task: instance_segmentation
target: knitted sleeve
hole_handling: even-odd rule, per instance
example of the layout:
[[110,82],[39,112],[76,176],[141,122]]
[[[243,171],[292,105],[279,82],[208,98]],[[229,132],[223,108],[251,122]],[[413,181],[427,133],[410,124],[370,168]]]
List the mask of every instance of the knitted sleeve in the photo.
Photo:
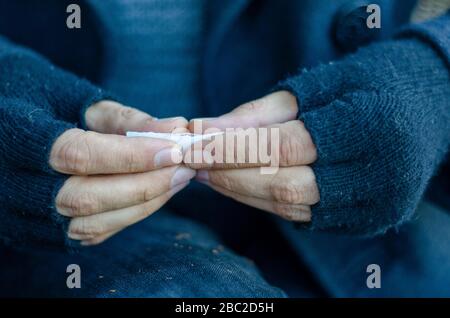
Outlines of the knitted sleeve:
[[25,247],[33,246],[48,247],[61,247],[70,245],[70,241],[66,236],[67,219],[59,215],[54,208],[54,197],[67,177],[52,170],[48,165],[49,154],[54,140],[66,130],[78,126],[82,121],[84,110],[93,103],[107,97],[105,93],[85,80],[79,78],[54,66],[43,57],[25,48],[18,47],[0,36],[0,199],[1,205],[0,240],[10,245]]
[[299,75],[287,79],[278,85],[278,89],[287,89],[297,97],[300,111],[299,116],[311,134],[318,151],[318,161],[313,165],[320,192],[320,202],[312,208],[312,220],[308,228],[369,236],[384,233],[389,229],[400,225],[412,217],[430,179],[448,150],[450,139],[450,78],[448,69],[450,58],[450,16],[448,15],[427,24],[406,29],[396,40],[371,45],[340,61],[302,71]]

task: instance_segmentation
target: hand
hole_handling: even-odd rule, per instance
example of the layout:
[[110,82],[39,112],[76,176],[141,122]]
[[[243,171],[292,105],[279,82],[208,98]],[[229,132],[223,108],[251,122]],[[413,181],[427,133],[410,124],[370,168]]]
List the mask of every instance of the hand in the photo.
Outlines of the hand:
[[67,235],[72,239],[81,240],[82,245],[98,244],[126,227],[143,219],[155,212],[176,193],[185,187],[194,176],[195,172],[174,162],[173,158],[182,158],[181,149],[170,141],[145,138],[128,138],[120,135],[130,130],[141,131],[169,132],[186,130],[187,121],[180,117],[156,120],[147,114],[111,101],[102,101],[89,107],[86,113],[86,124],[91,131],[76,129],[67,130],[53,144],[49,162],[51,167],[58,172],[72,175],[63,185],[56,197],[56,208],[59,213],[71,218]]
[[[258,162],[230,163],[220,163],[216,162],[188,165],[193,168],[199,169],[196,179],[219,192],[240,202],[278,215],[288,220],[305,222],[311,219],[311,206],[319,201],[319,193],[313,170],[308,166],[316,160],[316,149],[308,132],[301,121],[297,119],[298,108],[295,97],[285,91],[280,91],[240,106],[229,113],[216,118],[204,120],[199,119],[191,121],[189,125],[190,130],[194,131],[197,124],[201,121],[203,132],[207,129],[216,128],[223,130],[227,128],[235,128],[266,127],[279,129],[279,161],[280,167],[275,174],[261,174],[259,167],[264,164]],[[247,143],[246,158],[250,157]],[[223,146],[224,151],[223,158],[228,150]],[[238,149],[234,148],[234,154],[238,154]],[[236,132],[237,136],[246,131]],[[219,154],[215,153],[212,157],[217,158]],[[189,151],[186,156],[190,155]]]

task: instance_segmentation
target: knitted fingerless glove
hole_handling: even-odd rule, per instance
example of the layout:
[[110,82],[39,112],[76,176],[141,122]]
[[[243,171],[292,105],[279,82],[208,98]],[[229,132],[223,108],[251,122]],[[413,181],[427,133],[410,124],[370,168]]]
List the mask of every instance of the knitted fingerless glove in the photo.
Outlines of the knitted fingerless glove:
[[320,192],[320,202],[312,208],[312,221],[309,225],[310,229],[326,230],[370,236],[383,233],[389,229],[400,225],[411,218],[428,182],[449,148],[450,136],[450,76],[445,60],[429,45],[417,39],[403,39],[369,46],[338,62],[316,67],[309,71],[305,71],[280,83],[277,89],[286,89],[297,97],[300,111],[299,116],[311,134],[318,151],[318,160],[313,166]]
[[15,247],[29,247],[33,246],[58,248],[72,244],[66,235],[68,219],[58,214],[54,206],[54,198],[67,177],[51,170],[48,163],[51,147],[55,139],[66,130],[77,126],[82,120],[85,108],[97,101],[108,98],[104,92],[86,81],[78,78],[54,66],[42,57],[26,49],[15,45],[0,37],[0,197],[1,207],[0,240]]

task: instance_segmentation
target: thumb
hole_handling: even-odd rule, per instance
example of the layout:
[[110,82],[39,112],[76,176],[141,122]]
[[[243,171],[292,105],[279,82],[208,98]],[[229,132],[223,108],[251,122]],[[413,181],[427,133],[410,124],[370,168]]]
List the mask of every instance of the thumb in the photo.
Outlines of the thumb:
[[187,124],[187,120],[182,117],[176,117],[163,119],[159,120],[152,116],[135,108],[129,107],[113,101],[104,100],[90,106],[86,111],[85,116],[86,126],[91,130],[102,133],[123,135],[128,131],[141,131],[166,132],[171,132],[186,128]]
[[201,128],[201,133],[207,129],[216,128],[222,130],[229,128],[239,128],[262,127],[274,124],[281,123],[296,119],[298,110],[296,98],[292,94],[287,91],[279,91],[253,101],[241,105],[230,112],[219,117],[204,119],[194,119],[189,122],[189,131],[196,132]]

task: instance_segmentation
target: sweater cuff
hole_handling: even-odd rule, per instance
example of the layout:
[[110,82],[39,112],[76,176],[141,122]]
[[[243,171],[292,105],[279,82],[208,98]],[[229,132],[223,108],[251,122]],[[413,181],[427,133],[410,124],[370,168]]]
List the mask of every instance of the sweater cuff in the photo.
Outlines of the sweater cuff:
[[0,97],[0,153],[2,157],[2,161],[13,167],[45,172],[46,173],[55,173],[49,165],[49,158],[52,146],[55,140],[65,131],[75,127],[75,125],[55,119],[48,111],[16,99],[5,99]]
[[67,177],[56,173],[52,175],[27,171],[10,167],[1,166],[0,171],[5,189],[0,195],[1,200],[3,207],[0,211],[2,221],[0,225],[0,240],[5,244],[18,248],[41,248],[64,250],[73,250],[79,246],[77,242],[68,238],[67,233],[69,218],[61,215],[56,211],[55,204],[55,198]]
[[0,37],[0,96],[5,98],[20,99],[40,107],[47,110],[60,119],[85,128],[84,121],[84,113],[89,106],[99,101],[107,99],[115,99],[110,94],[102,89],[95,86],[87,80],[78,77],[52,64],[42,56],[28,49],[12,43]]
[[450,9],[445,14],[432,20],[421,23],[409,25],[401,30],[397,35],[398,38],[408,38],[415,37],[420,39],[430,44],[439,52],[446,62],[448,68],[450,68]]

